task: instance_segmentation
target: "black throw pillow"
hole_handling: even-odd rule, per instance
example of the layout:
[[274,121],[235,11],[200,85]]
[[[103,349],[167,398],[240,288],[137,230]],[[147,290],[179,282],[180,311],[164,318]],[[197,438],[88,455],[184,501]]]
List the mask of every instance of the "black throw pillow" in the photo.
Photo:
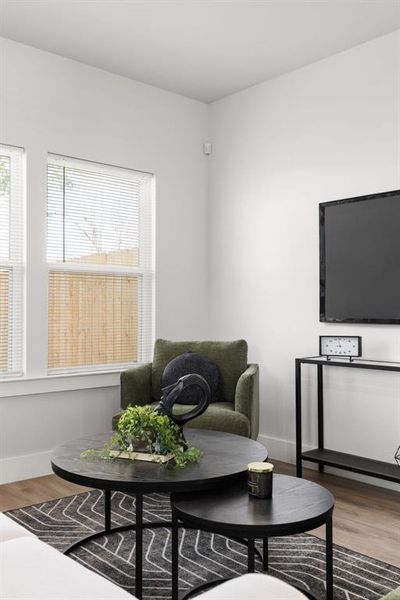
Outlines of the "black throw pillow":
[[[162,378],[162,388],[176,383],[182,376],[193,373],[201,375],[209,384],[211,393],[211,402],[219,401],[220,385],[220,375],[219,370],[216,364],[207,358],[199,354],[191,352],[186,352],[171,360],[165,368]],[[201,389],[196,386],[192,386],[183,390],[176,403],[183,404],[194,405],[198,404],[202,396]]]

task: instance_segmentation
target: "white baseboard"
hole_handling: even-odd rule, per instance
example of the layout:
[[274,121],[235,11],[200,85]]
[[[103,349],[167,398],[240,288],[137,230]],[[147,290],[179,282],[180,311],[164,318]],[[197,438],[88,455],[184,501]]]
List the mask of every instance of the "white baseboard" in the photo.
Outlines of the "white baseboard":
[[0,484],[8,483],[41,476],[52,473],[50,459],[51,455],[51,451],[45,451],[41,452],[2,459],[0,459]]
[[270,459],[274,459],[293,464],[296,462],[296,454],[295,443],[289,440],[273,437],[262,434],[258,435],[258,441],[260,442],[267,448],[269,457]]
[[[257,439],[268,449],[269,460],[275,459],[292,464],[296,463],[296,450],[294,441],[282,439],[260,434]],[[400,492],[400,487],[398,483],[378,479],[373,477],[366,476],[340,469],[336,469],[331,467],[325,467],[326,472],[345,478],[380,487]],[[315,470],[319,467],[314,463],[308,462],[302,465]],[[303,450],[306,451],[313,448],[311,446],[303,445]]]

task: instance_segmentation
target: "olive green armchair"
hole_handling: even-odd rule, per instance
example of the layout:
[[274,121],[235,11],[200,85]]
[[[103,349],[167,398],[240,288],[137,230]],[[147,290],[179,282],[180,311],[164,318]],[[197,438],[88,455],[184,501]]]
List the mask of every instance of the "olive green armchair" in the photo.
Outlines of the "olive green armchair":
[[[190,422],[187,426],[197,428],[222,431],[256,439],[259,431],[259,375],[258,364],[247,364],[247,344],[244,339],[230,342],[206,341],[177,342],[159,339],[155,342],[153,362],[135,366],[121,373],[121,410],[125,409],[128,405],[156,405],[162,396],[161,385],[162,375],[167,364],[178,355],[190,351],[203,355],[215,363],[219,368],[221,379],[221,399],[217,402],[212,402],[204,413]],[[182,414],[194,407],[182,404],[174,404],[174,414]],[[113,417],[113,427],[115,427],[121,413]]]

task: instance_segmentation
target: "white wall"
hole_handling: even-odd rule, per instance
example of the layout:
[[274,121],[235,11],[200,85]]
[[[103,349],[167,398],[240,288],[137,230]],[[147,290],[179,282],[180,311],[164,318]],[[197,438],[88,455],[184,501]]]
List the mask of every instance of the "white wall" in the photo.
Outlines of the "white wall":
[[[208,135],[208,111],[206,105],[186,98],[7,40],[0,40],[1,80],[0,142],[25,147],[27,158],[27,181],[28,217],[34,234],[28,238],[27,253],[32,275],[28,280],[27,327],[28,345],[27,366],[30,377],[42,377],[46,372],[46,288],[45,247],[46,225],[46,154],[50,152],[152,172],[156,178],[156,224],[157,234],[156,257],[156,336],[177,338],[204,338],[207,304],[207,159],[202,152],[202,145]],[[84,434],[109,429],[111,415],[117,411],[119,402],[118,386],[104,388],[0,398],[1,455],[0,472],[3,481],[38,475],[49,471],[48,455],[52,447],[65,440]],[[26,394],[31,390],[32,384],[26,383]]]
[[[400,326],[319,324],[318,203],[326,201],[400,188],[400,32],[396,32],[214,103],[211,108],[211,136],[213,143],[210,184],[211,272],[211,308],[213,336],[217,338],[247,337],[250,348],[250,359],[261,364],[261,433],[275,458],[294,459],[294,357],[318,354],[318,334],[355,334],[363,336],[364,356],[375,359],[400,360]],[[326,375],[326,447],[391,461],[400,440],[400,376],[392,374],[331,369]],[[305,443],[315,446],[315,395],[309,390],[315,382],[310,368],[305,370],[306,390]]]
[[[363,335],[365,357],[400,360],[399,327],[322,325],[318,320],[318,202],[400,188],[399,155],[399,36],[398,32],[217,102],[210,107],[212,148],[209,213],[207,217],[207,159],[202,154],[202,143],[207,137],[208,108],[200,103],[13,42],[1,41],[1,73],[0,142],[26,147],[28,160],[28,217],[35,225],[35,236],[28,240],[28,259],[33,266],[34,279],[28,282],[31,301],[27,308],[27,332],[33,352],[28,356],[30,374],[42,377],[46,361],[45,344],[34,345],[46,325],[45,227],[46,195],[46,155],[47,151],[154,172],[157,179],[157,308],[156,335],[175,338],[247,338],[251,359],[261,364],[261,438],[268,443],[272,456],[293,460],[294,422],[294,357],[316,353],[319,333],[351,333]],[[47,387],[41,380],[27,384],[27,394],[0,399],[0,475],[3,481],[30,477],[48,472],[50,448],[67,439],[108,428],[111,416],[119,407],[119,391],[110,378],[105,387],[28,394],[34,384],[41,392]],[[374,373],[332,372],[327,380],[327,445],[390,461],[400,439],[400,384],[398,376]],[[311,412],[316,396],[311,392],[305,417],[306,443],[315,443],[314,419]]]

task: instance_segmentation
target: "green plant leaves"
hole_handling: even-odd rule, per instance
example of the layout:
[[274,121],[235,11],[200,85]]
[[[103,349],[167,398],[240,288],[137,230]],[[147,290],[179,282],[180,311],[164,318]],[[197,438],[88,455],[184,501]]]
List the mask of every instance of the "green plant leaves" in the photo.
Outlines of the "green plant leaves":
[[97,458],[112,460],[111,451],[133,451],[137,446],[144,447],[146,452],[155,455],[163,455],[170,454],[174,455],[174,464],[178,467],[183,467],[189,463],[197,462],[203,454],[198,448],[188,447],[179,427],[167,416],[155,412],[151,406],[130,406],[124,410],[119,419],[116,432],[104,446],[101,450],[89,449],[82,453],[81,457],[90,459]]

